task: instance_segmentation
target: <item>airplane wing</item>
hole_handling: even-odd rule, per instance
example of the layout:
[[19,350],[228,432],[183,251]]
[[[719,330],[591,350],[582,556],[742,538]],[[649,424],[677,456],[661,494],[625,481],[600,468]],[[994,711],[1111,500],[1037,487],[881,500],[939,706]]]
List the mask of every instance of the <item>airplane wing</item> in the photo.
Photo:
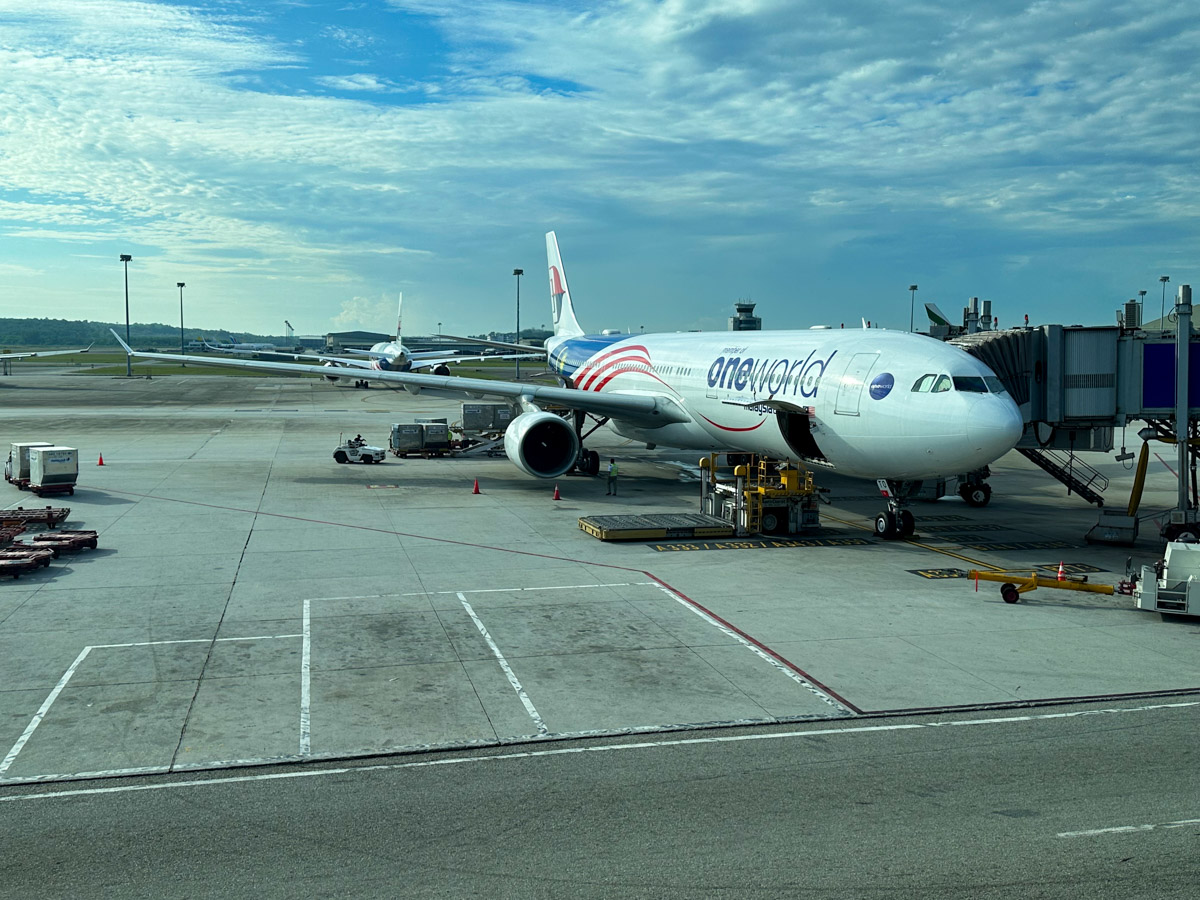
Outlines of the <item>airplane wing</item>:
[[485,346],[517,352],[532,353],[544,358],[546,354],[545,351],[529,345],[460,336],[446,335],[438,335],[443,338],[479,344]]
[[0,360],[7,360],[48,357],[52,356],[85,353],[90,350],[92,345],[87,346],[89,347],[73,350],[39,351],[23,352],[4,354],[0,354]]
[[[323,363],[328,362],[338,366],[343,366],[353,368],[367,369],[371,367],[371,360],[349,358],[345,357],[298,353],[278,350],[250,350],[218,347],[206,344],[211,350],[222,353],[255,358],[265,354],[275,357],[286,357],[296,360],[311,360]],[[211,358],[201,357],[188,357],[202,360],[212,365],[220,365],[219,361]]]
[[[598,415],[615,417],[647,427],[691,421],[691,416],[671,398],[658,395],[607,393],[460,376],[444,376],[369,369],[355,375],[365,380],[398,386],[414,394],[427,390],[438,394],[478,400],[487,397],[504,399],[523,405],[537,406],[541,404],[566,407]],[[330,374],[328,369],[300,363],[275,362],[253,359],[211,358],[173,354],[134,351],[113,331],[114,336],[129,356],[139,358],[186,362],[275,372],[284,375],[308,375],[323,377]]]

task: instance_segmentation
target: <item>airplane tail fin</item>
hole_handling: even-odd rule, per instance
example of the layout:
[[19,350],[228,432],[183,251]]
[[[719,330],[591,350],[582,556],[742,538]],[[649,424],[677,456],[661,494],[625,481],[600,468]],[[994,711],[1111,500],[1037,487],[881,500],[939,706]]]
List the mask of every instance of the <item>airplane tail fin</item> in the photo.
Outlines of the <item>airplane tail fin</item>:
[[400,291],[398,300],[397,323],[395,338],[396,343],[401,341],[402,327],[402,309],[403,295]]
[[575,316],[555,232],[551,231],[546,234],[547,257],[554,332],[555,336],[577,336],[585,334]]

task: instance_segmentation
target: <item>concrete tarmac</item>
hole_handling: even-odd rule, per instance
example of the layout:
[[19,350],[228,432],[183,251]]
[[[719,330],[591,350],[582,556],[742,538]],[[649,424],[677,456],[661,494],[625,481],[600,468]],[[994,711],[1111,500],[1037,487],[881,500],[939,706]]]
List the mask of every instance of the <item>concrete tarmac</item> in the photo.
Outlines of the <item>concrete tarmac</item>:
[[823,722],[582,741],[361,761],[0,788],[0,882],[11,897],[205,897],[774,898],[932,898],[1151,900],[1194,897],[1199,873],[1194,745],[1198,697],[1060,708]]
[[[389,461],[381,465],[338,466],[330,457],[341,432],[385,445],[391,423],[426,414],[458,419],[458,403],[381,389],[357,390],[316,381],[181,375],[152,379],[19,375],[0,380],[0,441],[45,440],[80,448],[81,477],[74,497],[43,501],[3,484],[5,506],[68,505],[69,526],[99,531],[100,549],[64,557],[49,568],[0,584],[0,783],[142,773],[729,725],[837,719],[912,709],[932,710],[1200,690],[1200,624],[1137,611],[1128,597],[1040,590],[1013,607],[1002,602],[997,586],[953,576],[978,565],[1051,571],[1061,562],[1109,585],[1162,552],[1150,532],[1132,549],[1091,546],[1082,541],[1097,512],[1014,453],[994,466],[992,503],[977,510],[954,498],[915,506],[919,533],[911,542],[878,542],[869,527],[881,504],[872,483],[817,476],[831,491],[821,534],[810,540],[602,544],[577,529],[581,514],[696,511],[699,493],[685,453],[641,450],[602,428],[587,445],[621,461],[620,494],[606,498],[603,478],[564,476],[558,486],[526,477],[504,459]],[[1175,479],[1164,464],[1151,475],[1142,511],[1173,505]],[[1113,480],[1110,505],[1123,506],[1131,474],[1096,456]]]

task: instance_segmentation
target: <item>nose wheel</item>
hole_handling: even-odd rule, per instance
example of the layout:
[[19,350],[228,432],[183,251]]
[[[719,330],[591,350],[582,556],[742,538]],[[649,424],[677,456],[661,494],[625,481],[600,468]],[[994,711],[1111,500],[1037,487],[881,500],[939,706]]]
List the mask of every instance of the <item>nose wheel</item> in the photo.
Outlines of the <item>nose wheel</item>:
[[875,517],[874,528],[876,536],[885,539],[902,539],[910,537],[915,533],[915,519],[911,511],[905,508],[890,509],[880,513]]

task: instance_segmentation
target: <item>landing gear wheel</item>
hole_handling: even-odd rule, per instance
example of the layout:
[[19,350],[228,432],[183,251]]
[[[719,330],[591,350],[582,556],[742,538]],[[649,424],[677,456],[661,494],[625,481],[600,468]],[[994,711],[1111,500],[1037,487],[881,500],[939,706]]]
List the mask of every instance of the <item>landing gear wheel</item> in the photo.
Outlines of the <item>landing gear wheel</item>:
[[1011,583],[1004,583],[1000,589],[1001,595],[1005,603],[1010,604],[1016,604],[1019,600],[1019,593],[1017,587]]
[[334,457],[335,461],[340,464],[344,464],[348,462],[348,458],[344,451],[340,451],[335,452]]
[[875,519],[874,524],[874,529],[876,536],[885,539],[892,539],[897,536],[897,527],[895,514],[890,511],[878,513]]
[[585,470],[587,475],[594,476],[598,475],[600,470],[600,459],[597,451],[589,450],[586,453],[586,465]]
[[986,506],[990,500],[991,494],[991,486],[985,483],[963,485],[959,489],[959,493],[963,500],[970,506],[978,508]]
[[900,537],[905,538],[911,537],[915,532],[915,519],[911,511],[907,509],[900,509],[897,515],[897,526]]

